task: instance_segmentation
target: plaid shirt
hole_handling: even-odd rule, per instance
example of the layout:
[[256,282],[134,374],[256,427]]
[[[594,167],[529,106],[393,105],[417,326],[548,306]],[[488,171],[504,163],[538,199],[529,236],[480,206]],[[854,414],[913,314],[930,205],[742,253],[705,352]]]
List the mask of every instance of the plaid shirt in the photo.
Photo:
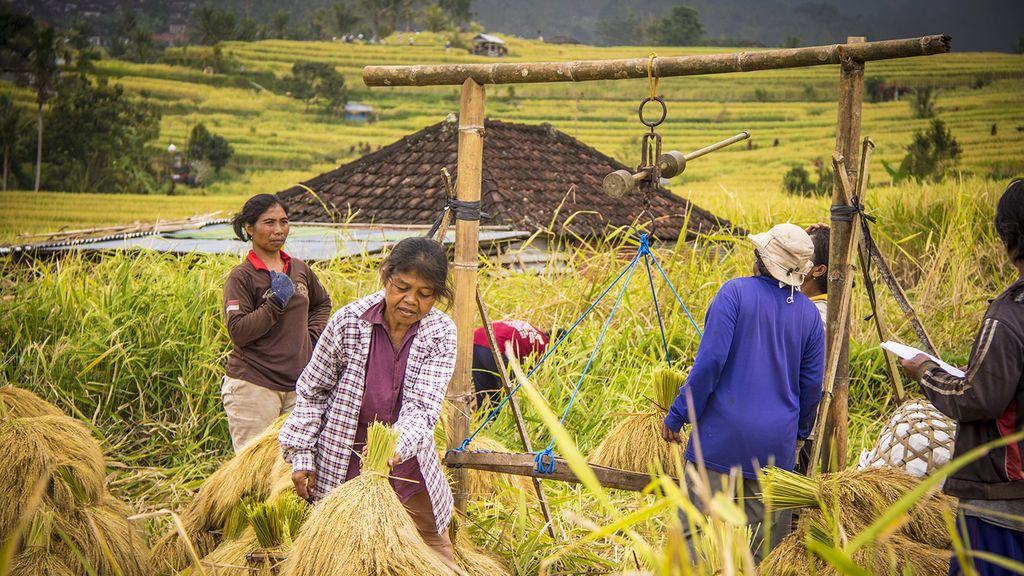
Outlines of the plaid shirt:
[[[285,460],[291,463],[294,470],[313,470],[317,475],[312,497],[317,500],[345,481],[361,406],[372,325],[360,318],[365,311],[383,299],[383,290],[344,306],[332,316],[318,342],[311,359],[296,383],[296,405],[280,431],[279,440]],[[434,442],[433,434],[448,384],[453,374],[456,356],[456,329],[452,320],[438,309],[432,309],[423,319],[411,345],[399,416],[394,426],[400,433],[396,451],[400,461],[417,457],[430,499],[439,533],[446,529],[451,519],[453,503],[451,489],[441,468]]]

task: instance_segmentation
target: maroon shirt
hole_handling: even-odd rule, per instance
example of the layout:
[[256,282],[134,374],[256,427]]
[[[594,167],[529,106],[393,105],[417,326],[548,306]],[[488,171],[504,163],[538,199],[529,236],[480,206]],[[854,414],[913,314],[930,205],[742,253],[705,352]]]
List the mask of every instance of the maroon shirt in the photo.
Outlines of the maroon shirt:
[[[384,320],[385,300],[366,310],[361,319],[373,324],[365,375],[364,390],[353,449],[345,481],[351,480],[360,474],[359,457],[366,443],[368,426],[375,421],[393,425],[400,413],[406,368],[412,341],[419,328],[419,322],[410,327],[397,351],[394,347]],[[425,490],[424,480],[416,456],[393,467],[391,483],[403,504],[413,496]]]

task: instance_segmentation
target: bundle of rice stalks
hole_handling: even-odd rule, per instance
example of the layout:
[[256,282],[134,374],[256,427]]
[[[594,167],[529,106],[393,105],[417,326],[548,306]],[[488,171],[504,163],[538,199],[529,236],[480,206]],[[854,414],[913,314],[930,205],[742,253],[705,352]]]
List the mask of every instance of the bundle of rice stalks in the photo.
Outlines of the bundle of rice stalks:
[[25,512],[34,487],[41,477],[48,483],[43,497],[61,513],[67,513],[83,504],[96,503],[104,492],[105,463],[102,451],[85,426],[74,419],[62,415],[27,418],[13,418],[0,421],[0,451],[7,459],[4,466],[0,467],[0,542]]
[[375,423],[368,430],[367,455],[361,462],[360,475],[336,488],[318,503],[302,530],[284,566],[282,576],[396,576],[409,574],[432,575],[451,574],[452,570],[424,543],[411,519],[389,483],[387,461],[394,453],[398,433],[386,425]]
[[[919,480],[898,469],[879,468],[864,470],[848,470],[819,476],[816,481],[795,473],[770,467],[765,469],[761,479],[762,497],[766,504],[777,510],[799,508],[816,508],[827,507],[836,517],[840,525],[849,533],[856,533],[865,528],[908,492],[917,486]],[[938,492],[920,498],[909,511],[907,521],[899,531],[900,535],[929,547],[947,549],[952,545],[946,524],[945,514],[955,514],[956,500]]]
[[505,564],[493,553],[482,549],[473,541],[467,529],[453,518],[449,533],[455,535],[451,538],[453,545],[453,550],[455,559],[460,568],[470,576],[511,576],[511,572]]
[[645,474],[653,471],[659,462],[663,470],[677,477],[680,473],[676,466],[677,459],[682,462],[681,445],[665,441],[661,434],[662,423],[686,378],[685,374],[660,366],[654,372],[652,378],[653,405],[649,410],[630,415],[614,427],[591,455],[589,460],[592,464],[632,471]]
[[[951,551],[932,547],[898,536],[892,536],[885,540],[868,544],[852,555],[852,560],[871,574],[905,574],[917,576],[938,576],[948,574]],[[806,576],[811,573],[820,576],[839,576],[844,573],[807,550],[805,531],[799,530],[784,538],[759,566],[759,573],[765,576]]]
[[310,504],[298,496],[295,491],[285,492],[276,500],[250,505],[246,513],[249,524],[254,531],[260,546],[264,548],[273,548],[281,546],[291,546],[301,527],[310,516],[311,510]]
[[[203,570],[207,576],[250,576],[254,574],[272,574],[272,566],[250,566],[247,556],[260,547],[253,529],[245,529],[237,538],[223,542],[213,550],[202,558],[201,563]],[[190,567],[179,573],[179,576],[195,576],[199,573]]]
[[59,416],[64,415],[61,410],[52,404],[42,399],[31,391],[11,385],[0,387],[0,418],[19,418],[43,416]]
[[[182,523],[198,554],[202,556],[210,553],[232,528],[235,534],[244,515],[243,500],[248,497],[255,501],[263,501],[270,497],[273,489],[284,490],[282,477],[287,475],[290,486],[290,468],[281,455],[278,434],[287,416],[281,416],[260,436],[206,479],[192,500],[180,514]],[[191,557],[178,532],[173,528],[154,545],[152,554],[158,573],[179,572],[191,563]]]

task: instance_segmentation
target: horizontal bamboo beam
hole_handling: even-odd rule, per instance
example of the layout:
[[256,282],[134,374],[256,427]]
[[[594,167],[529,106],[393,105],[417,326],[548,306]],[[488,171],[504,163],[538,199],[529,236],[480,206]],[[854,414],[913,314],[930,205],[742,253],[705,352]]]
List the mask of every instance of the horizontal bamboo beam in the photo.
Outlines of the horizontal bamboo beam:
[[[478,470],[544,479],[576,483],[581,483],[564,459],[554,456],[554,470],[550,473],[538,473],[533,453],[515,453],[472,451],[452,451],[444,457],[444,464],[450,468],[469,468]],[[602,487],[641,492],[653,481],[651,475],[590,464]]]
[[[558,62],[535,62],[398,66],[365,66],[362,79],[367,86],[403,86],[458,85],[471,78],[479,84],[505,84],[559,82],[573,82],[646,78],[651,61],[647,58]],[[860,62],[948,53],[951,47],[951,37],[944,35],[933,35],[915,38],[785,49],[733,53],[653,58],[652,73],[657,78],[764,70],[837,64],[846,59]]]

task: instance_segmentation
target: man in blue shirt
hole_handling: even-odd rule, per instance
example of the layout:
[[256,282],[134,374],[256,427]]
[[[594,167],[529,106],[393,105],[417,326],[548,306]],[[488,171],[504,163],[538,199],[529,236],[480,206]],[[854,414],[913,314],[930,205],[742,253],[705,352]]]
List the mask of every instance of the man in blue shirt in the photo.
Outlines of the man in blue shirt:
[[[824,363],[824,330],[815,304],[797,290],[812,267],[813,243],[806,231],[792,224],[779,224],[765,233],[748,236],[755,248],[754,276],[728,280],[715,296],[706,314],[705,331],[688,378],[664,420],[662,434],[668,441],[679,441],[683,423],[693,426],[685,454],[687,466],[695,465],[699,452],[709,475],[711,491],[718,491],[731,470],[741,471],[745,510],[754,535],[752,546],[753,558],[759,563],[763,551],[760,525],[764,522],[764,507],[756,495],[760,492],[756,475],[758,468],[771,464],[792,471],[799,443],[811,433],[821,392]],[[777,514],[772,517],[771,542],[773,547],[789,529],[788,515]],[[701,509],[703,505],[692,486],[688,490],[694,505]]]

